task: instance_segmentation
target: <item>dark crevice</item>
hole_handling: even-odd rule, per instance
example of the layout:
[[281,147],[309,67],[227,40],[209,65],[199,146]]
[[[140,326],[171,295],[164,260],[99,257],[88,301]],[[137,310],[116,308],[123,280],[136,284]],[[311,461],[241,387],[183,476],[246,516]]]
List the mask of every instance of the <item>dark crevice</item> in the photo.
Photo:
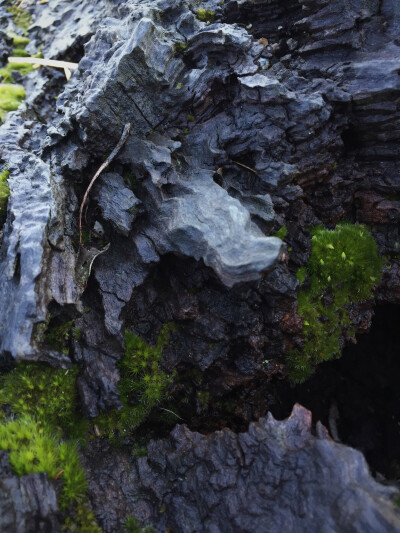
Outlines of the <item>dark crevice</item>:
[[21,254],[17,252],[14,265],[14,273],[13,278],[16,284],[17,282],[17,285],[20,281],[21,275]]
[[300,403],[312,411],[314,422],[320,421],[332,431],[335,425],[332,421],[337,410],[336,426],[341,441],[363,452],[373,473],[380,473],[389,479],[400,480],[400,360],[399,356],[400,336],[400,307],[392,305],[377,306],[370,333],[357,338],[357,344],[346,348],[341,359],[320,365],[313,377],[304,384],[293,386],[286,383],[276,383],[274,394],[277,403],[270,410],[279,420],[289,416],[294,403]]
[[296,0],[290,0],[283,2],[280,0],[274,0],[255,3],[238,4],[235,0],[224,4],[223,10],[222,21],[231,24],[235,23],[242,24],[251,31],[256,38],[267,37],[275,40],[279,37],[287,34],[294,23],[302,18],[302,5]]
[[344,150],[344,155],[357,150],[362,147],[362,138],[359,131],[355,127],[351,126],[344,131],[341,136],[343,142]]

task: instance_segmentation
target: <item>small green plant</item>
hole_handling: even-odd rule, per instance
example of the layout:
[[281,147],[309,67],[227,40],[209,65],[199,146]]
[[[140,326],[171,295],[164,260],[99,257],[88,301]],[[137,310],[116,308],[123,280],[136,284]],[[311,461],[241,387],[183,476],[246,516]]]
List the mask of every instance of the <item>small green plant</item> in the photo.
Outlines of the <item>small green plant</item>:
[[71,511],[71,515],[67,517],[63,525],[62,530],[71,533],[102,533],[103,531],[98,525],[96,521],[95,517],[87,502],[84,502],[79,504]]
[[275,233],[274,237],[280,238],[283,241],[286,237],[288,232],[286,226],[284,225]]
[[121,376],[119,387],[120,396],[123,406],[122,410],[115,410],[100,416],[97,420],[100,430],[110,435],[118,430],[119,434],[123,435],[139,426],[146,418],[154,406],[158,404],[166,395],[168,387],[173,381],[173,375],[165,373],[161,368],[162,352],[168,342],[171,331],[176,327],[172,324],[166,324],[161,330],[155,346],[148,345],[142,338],[128,331],[125,332],[126,352],[119,365]]
[[8,199],[10,192],[7,180],[8,180],[9,176],[9,172],[6,167],[0,174],[0,224],[3,224],[6,217]]
[[200,21],[205,22],[213,22],[215,17],[215,12],[214,12],[210,9],[208,9],[200,8],[197,13],[197,17]]
[[308,378],[318,363],[340,356],[340,339],[347,333],[354,334],[348,314],[348,306],[352,303],[360,302],[371,297],[373,288],[381,279],[382,261],[379,257],[376,242],[365,226],[342,223],[332,231],[317,226],[312,232],[312,248],[309,265],[298,270],[297,277],[303,286],[298,295],[298,312],[303,320],[304,345],[302,349],[295,349],[290,352],[288,358],[289,374],[292,381],[301,382]]
[[176,53],[184,53],[188,48],[188,44],[179,42],[177,43],[175,43],[174,48]]
[[133,451],[133,456],[136,457],[146,457],[147,455],[147,446],[135,446],[134,450]]
[[152,527],[147,526],[143,527],[141,526],[140,522],[137,518],[132,516],[128,516],[125,523],[125,532],[128,533],[156,533],[156,530]]

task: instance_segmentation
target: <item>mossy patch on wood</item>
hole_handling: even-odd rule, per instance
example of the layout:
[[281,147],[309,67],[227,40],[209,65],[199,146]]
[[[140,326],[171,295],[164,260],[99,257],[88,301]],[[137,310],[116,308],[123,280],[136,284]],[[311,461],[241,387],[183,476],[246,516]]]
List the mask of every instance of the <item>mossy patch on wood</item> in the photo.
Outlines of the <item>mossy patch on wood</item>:
[[61,493],[58,499],[59,506],[66,514],[66,528],[70,531],[84,531],[96,533],[101,532],[87,503],[87,485],[85,473],[80,463],[78,451],[78,438],[82,439],[86,437],[87,431],[86,422],[77,410],[76,378],[78,371],[76,367],[69,370],[54,368],[46,364],[20,362],[10,373],[0,376],[0,448],[9,452],[10,464],[17,475],[45,472],[50,479],[59,479],[63,481]]
[[163,371],[161,367],[162,353],[169,340],[170,334],[175,328],[174,324],[165,324],[161,330],[155,346],[149,345],[140,337],[127,330],[125,334],[126,352],[119,364],[121,376],[119,387],[120,398],[123,406],[121,410],[115,410],[101,415],[96,421],[101,432],[111,436],[118,434],[122,436],[130,432],[143,423],[155,406],[167,397],[168,387],[173,382],[174,376]]
[[12,3],[14,4],[7,8],[7,11],[13,15],[13,19],[16,26],[22,29],[25,36],[32,21],[32,18],[29,12],[25,11],[20,5],[16,5],[16,3]]
[[4,223],[6,216],[8,199],[10,192],[8,184],[9,172],[6,167],[0,174],[0,226]]
[[274,237],[280,238],[283,241],[286,237],[288,232],[286,226],[284,225],[275,233]]
[[308,266],[298,270],[297,277],[303,286],[298,295],[298,313],[303,319],[304,346],[300,349],[293,349],[288,356],[289,376],[292,381],[300,383],[308,378],[317,364],[339,356],[341,351],[340,339],[345,335],[354,336],[354,330],[348,315],[348,305],[372,298],[373,287],[379,283],[381,277],[382,261],[378,254],[376,242],[365,226],[344,223],[338,225],[335,230],[327,230],[319,226],[312,231],[312,250]]
[[214,13],[211,9],[207,9],[201,8],[197,11],[197,17],[200,21],[204,22],[208,22],[210,23],[214,21],[215,15],[215,11]]
[[77,411],[77,397],[75,384],[78,371],[77,367],[68,370],[57,368],[44,364],[21,362],[9,373],[0,377],[0,408],[10,405],[14,414],[18,416],[32,416],[41,421],[50,429],[61,429],[65,436],[76,436],[81,427],[81,418]]
[[[16,110],[25,98],[26,96],[25,90],[22,85],[16,84],[13,76],[15,76],[14,72],[18,72],[20,75],[24,76],[33,70],[34,66],[29,63],[20,63],[8,62],[6,66],[0,69],[0,74],[2,81],[0,85],[0,117],[3,121],[7,113],[7,112]],[[11,34],[13,41],[14,48],[12,53],[13,57],[30,57],[30,54],[24,49],[30,41],[27,37]],[[32,57],[43,57],[40,52]]]
[[16,110],[25,98],[26,94],[25,89],[21,85],[9,84],[0,84],[0,116],[3,121],[8,111]]

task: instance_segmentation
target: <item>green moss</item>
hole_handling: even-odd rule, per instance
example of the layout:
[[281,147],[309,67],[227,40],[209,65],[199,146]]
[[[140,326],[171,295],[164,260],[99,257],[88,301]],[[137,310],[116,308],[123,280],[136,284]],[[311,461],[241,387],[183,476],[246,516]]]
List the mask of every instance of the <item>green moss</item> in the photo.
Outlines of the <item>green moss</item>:
[[9,177],[9,172],[6,167],[0,174],[0,224],[3,224],[6,217],[7,206],[8,198],[10,193],[8,183],[7,181]]
[[11,406],[13,413],[19,416],[31,416],[43,421],[44,425],[51,429],[61,428],[66,435],[76,436],[82,425],[81,418],[77,412],[77,397],[75,384],[78,371],[76,367],[68,370],[56,368],[43,364],[21,362],[9,373],[0,377],[0,407]]
[[14,49],[13,52],[13,56],[16,57],[30,57],[30,54],[26,51],[22,49]]
[[28,37],[22,36],[15,34],[13,34],[9,36],[13,38],[13,43],[14,47],[20,49],[22,48],[23,49],[29,44],[30,40]]
[[125,174],[124,172],[123,178],[126,184],[133,190],[137,189],[137,185],[138,185],[135,175],[131,173],[127,172]]
[[142,338],[128,331],[125,332],[126,353],[119,364],[121,376],[119,384],[119,391],[123,409],[115,410],[100,416],[97,420],[98,428],[110,436],[117,430],[121,436],[136,428],[146,419],[153,407],[166,397],[168,387],[172,382],[174,376],[166,373],[161,369],[162,352],[169,340],[170,333],[176,327],[172,324],[166,324],[161,330],[155,346],[148,345]]
[[61,507],[65,508],[74,503],[82,501],[86,495],[87,486],[84,472],[80,464],[76,448],[73,444],[61,441],[59,434],[54,434],[40,422],[29,416],[23,416],[16,420],[12,420],[0,426],[0,448],[9,452],[10,464],[17,475],[45,472],[51,479],[62,478],[64,482],[60,500]]
[[7,84],[0,84],[0,116],[3,121],[5,116],[8,111],[12,111],[17,109],[22,102],[26,95],[25,90],[21,85]]
[[69,354],[68,343],[72,333],[72,321],[69,321],[58,325],[54,325],[49,328],[46,333],[46,342],[55,350],[62,353]]
[[17,420],[13,420],[0,426],[0,449],[9,451],[9,456],[10,462],[16,474],[21,475],[39,472],[45,472],[53,479],[61,468],[61,462],[59,456],[54,451],[57,444],[54,437],[44,431],[40,424],[30,417],[26,416]]
[[200,8],[197,13],[197,17],[200,21],[205,22],[213,22],[215,17],[215,12],[209,9]]
[[307,269],[306,267],[302,267],[300,268],[299,268],[296,274],[296,276],[301,285],[302,284],[303,284],[307,277]]
[[287,229],[285,225],[283,226],[282,226],[274,236],[275,237],[279,238],[283,241],[286,238],[287,234]]
[[297,349],[291,351],[288,356],[289,374],[292,381],[301,382],[308,378],[318,363],[340,356],[340,338],[347,333],[353,334],[347,308],[352,303],[360,302],[371,297],[373,288],[380,280],[383,261],[379,258],[376,242],[365,226],[346,224],[339,224],[333,232],[320,227],[312,231],[312,250],[308,267],[299,269],[297,276],[300,282],[304,284],[298,295],[298,313],[303,319],[304,346],[301,350]]
[[178,42],[180,43],[175,43],[174,48],[177,53],[181,53],[185,52],[188,48],[188,45],[186,43],[182,43]]
[[71,533],[102,533],[103,530],[97,524],[93,513],[90,508],[86,502],[77,505],[73,511],[72,516],[68,516],[64,522],[62,530]]
[[15,5],[11,5],[6,10],[12,14],[15,25],[22,29],[25,35],[26,35],[29,27],[31,23],[32,19],[31,15],[20,7]]
[[204,410],[208,409],[210,398],[210,393],[207,391],[198,391],[197,394],[198,401],[200,406],[202,410]]
[[[34,68],[32,64],[26,63],[7,63],[6,67],[0,69],[0,75],[2,78],[2,82],[0,85],[0,117],[3,121],[8,111],[12,111],[17,109],[22,101],[26,96],[24,88],[20,85],[14,85],[14,80],[12,75],[13,71],[17,71],[24,76]],[[13,34],[13,43],[14,45],[13,56],[18,57],[29,57],[30,54],[25,50],[25,46],[31,41],[26,37],[24,37]],[[40,53],[33,57],[41,57]]]
[[139,520],[135,517],[131,516],[128,516],[125,523],[125,529],[126,533],[154,533],[157,531],[152,527],[146,526],[142,527]]
[[72,338],[75,340],[80,340],[82,336],[82,332],[80,328],[76,327],[75,326],[72,330]]
[[73,503],[81,503],[85,501],[87,489],[87,484],[85,474],[80,462],[79,456],[77,450],[77,443],[69,441],[71,442],[61,442],[58,447],[59,454],[63,472],[62,475],[64,481],[62,494],[59,501],[61,508],[66,508]]
[[[99,533],[100,531],[87,504],[87,484],[84,471],[79,460],[77,439],[87,435],[86,421],[78,413],[76,386],[77,368],[66,370],[55,368],[48,365],[23,362],[18,364],[9,374],[0,376],[0,449],[9,450],[10,463],[16,474],[20,475],[38,472],[46,472],[50,479],[59,479],[63,481],[62,489],[58,499],[59,506],[67,512],[68,516],[65,527],[67,531],[75,531],[91,533]],[[12,419],[7,419],[6,412],[11,413]]]
[[6,67],[0,69],[0,76],[2,77],[3,83],[7,83],[14,84],[14,79],[12,76],[12,71],[18,71],[21,75],[25,76],[29,72],[33,70],[33,65],[26,63],[8,63]]
[[147,456],[147,446],[145,445],[136,445],[134,448],[133,452],[133,456],[136,457],[143,457]]

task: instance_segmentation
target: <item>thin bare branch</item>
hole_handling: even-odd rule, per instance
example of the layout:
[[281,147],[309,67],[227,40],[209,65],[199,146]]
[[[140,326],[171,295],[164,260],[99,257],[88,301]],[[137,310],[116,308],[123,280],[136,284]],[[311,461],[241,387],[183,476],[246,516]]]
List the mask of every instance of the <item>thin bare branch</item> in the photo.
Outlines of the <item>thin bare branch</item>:
[[82,241],[82,214],[84,205],[87,199],[89,193],[93,185],[98,177],[104,169],[108,166],[118,153],[126,141],[129,135],[131,123],[125,124],[123,132],[119,141],[115,148],[103,163],[93,177],[87,188],[80,206],[79,217],[79,244],[81,247]]
[[26,64],[24,63],[32,64],[36,67],[40,66],[44,66],[64,69],[67,80],[69,80],[71,76],[71,70],[74,70],[78,68],[78,63],[74,63],[65,61],[31,57],[8,57],[8,62],[13,63]]

